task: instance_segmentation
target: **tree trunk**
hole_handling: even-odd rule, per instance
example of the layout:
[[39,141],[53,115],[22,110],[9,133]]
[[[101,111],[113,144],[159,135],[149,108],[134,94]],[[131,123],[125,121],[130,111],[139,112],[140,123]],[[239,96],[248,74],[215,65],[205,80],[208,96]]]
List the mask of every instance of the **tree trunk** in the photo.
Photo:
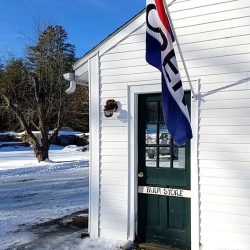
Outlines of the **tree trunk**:
[[49,159],[49,147],[48,145],[44,146],[40,146],[40,145],[38,146],[33,146],[34,151],[35,155],[38,160],[38,162],[45,161],[47,159]]

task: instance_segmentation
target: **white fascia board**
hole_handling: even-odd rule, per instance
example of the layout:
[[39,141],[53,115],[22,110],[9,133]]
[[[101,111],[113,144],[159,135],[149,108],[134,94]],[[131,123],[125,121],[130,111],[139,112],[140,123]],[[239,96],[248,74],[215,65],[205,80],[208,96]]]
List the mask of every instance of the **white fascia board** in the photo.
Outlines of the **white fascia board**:
[[113,39],[111,39],[102,46],[100,47],[99,54],[102,55],[106,52],[113,48],[113,47],[126,38],[132,33],[136,30],[140,28],[145,22],[145,12],[144,12],[134,20],[127,26],[120,30],[118,33],[111,37]]
[[75,73],[74,72],[75,77],[78,81],[77,84],[80,85],[87,85],[88,81],[89,83],[88,75],[89,69],[88,60],[87,62],[79,67],[80,68],[74,69]]
[[88,73],[88,61],[86,61],[86,62],[80,65],[79,67],[75,68],[73,64],[73,69],[75,72],[75,76],[76,74],[79,78],[80,77],[86,73],[87,71]]
[[88,86],[89,81],[88,72],[88,71],[85,72],[85,73],[80,76],[78,76],[79,83],[77,84],[82,85],[86,86],[84,85]]
[[88,61],[87,61],[79,67],[77,69],[73,68],[75,72],[75,77],[79,80],[84,82],[88,82],[88,76],[89,68]]
[[87,63],[89,59],[96,55],[98,52],[100,56],[112,48],[118,43],[124,39],[137,29],[141,27],[145,22],[145,12],[144,10],[141,14],[132,19],[124,26],[123,26],[115,32],[109,37],[107,38],[97,46],[91,51],[77,61],[73,66],[73,70],[78,70],[83,65]]

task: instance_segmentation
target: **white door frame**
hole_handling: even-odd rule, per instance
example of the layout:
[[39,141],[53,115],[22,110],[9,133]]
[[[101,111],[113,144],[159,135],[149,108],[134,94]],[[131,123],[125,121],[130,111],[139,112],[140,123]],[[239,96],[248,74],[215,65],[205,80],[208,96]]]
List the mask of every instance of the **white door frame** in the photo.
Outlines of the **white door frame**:
[[[128,239],[134,242],[137,228],[137,193],[138,195],[137,188],[138,184],[137,184],[138,142],[138,122],[137,118],[138,110],[138,94],[142,94],[161,93],[161,84],[152,84],[140,85],[139,82],[137,86],[134,82],[134,85],[128,85],[127,93],[128,95],[128,163],[129,161],[128,170],[128,181],[129,179],[128,188]],[[199,104],[197,100],[193,99],[191,103],[191,121],[193,132],[193,138],[191,142],[191,190],[192,194],[191,203],[191,250],[199,250],[199,199],[198,176],[197,144],[198,120],[198,108]]]

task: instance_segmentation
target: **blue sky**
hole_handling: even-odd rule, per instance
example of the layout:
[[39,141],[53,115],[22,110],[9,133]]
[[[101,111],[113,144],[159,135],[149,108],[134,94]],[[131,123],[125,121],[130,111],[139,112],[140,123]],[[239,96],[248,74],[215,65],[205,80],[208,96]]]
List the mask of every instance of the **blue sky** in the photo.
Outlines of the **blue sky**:
[[21,57],[25,55],[25,46],[32,43],[31,39],[35,37],[35,29],[37,21],[43,24],[58,24],[63,26],[68,34],[69,38],[69,42],[76,46],[76,56],[79,57],[89,50],[145,7],[145,0],[59,0],[1,0],[0,7],[0,57],[6,60],[10,53],[17,57]]

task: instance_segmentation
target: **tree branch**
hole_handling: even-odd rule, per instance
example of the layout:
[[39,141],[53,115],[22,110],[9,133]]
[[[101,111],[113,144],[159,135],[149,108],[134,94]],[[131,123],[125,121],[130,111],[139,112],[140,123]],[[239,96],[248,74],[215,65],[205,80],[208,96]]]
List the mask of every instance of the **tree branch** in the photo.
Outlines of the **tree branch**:
[[6,95],[0,91],[0,95],[6,103],[9,108],[14,112],[21,124],[27,134],[30,138],[32,144],[37,145],[39,145],[38,139],[34,136],[24,117],[22,113],[16,105],[12,103]]
[[54,129],[52,134],[49,140],[49,145],[51,145],[51,144],[56,136],[57,136],[59,131],[61,127],[61,116],[63,104],[62,105],[62,100],[60,100],[60,104],[57,116],[57,125],[55,129]]

